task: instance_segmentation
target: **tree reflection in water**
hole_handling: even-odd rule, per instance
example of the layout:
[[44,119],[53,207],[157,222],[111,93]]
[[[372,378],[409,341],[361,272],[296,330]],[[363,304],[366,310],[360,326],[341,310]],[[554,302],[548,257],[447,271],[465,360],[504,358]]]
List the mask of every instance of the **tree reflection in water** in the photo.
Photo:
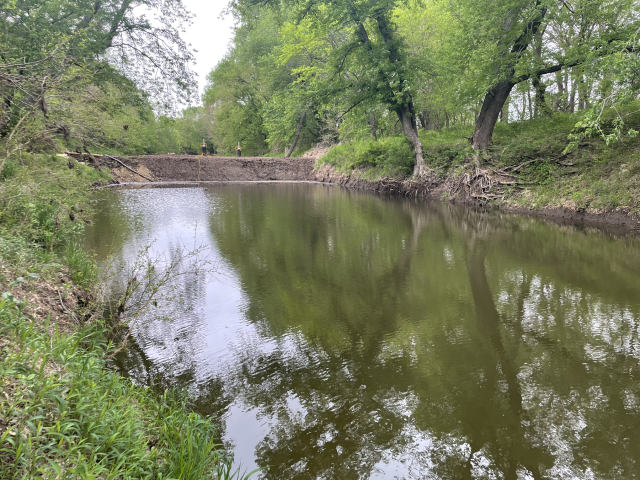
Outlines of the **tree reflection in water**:
[[[400,199],[382,199],[374,195],[323,187],[280,185],[276,186],[227,186],[202,190],[214,209],[205,213],[212,242],[236,278],[245,302],[240,313],[247,330],[233,338],[219,365],[193,361],[190,351],[206,329],[215,331],[215,315],[206,299],[210,292],[195,288],[193,300],[203,311],[181,327],[184,337],[157,325],[135,334],[141,348],[130,351],[127,370],[144,381],[160,368],[167,384],[190,385],[200,410],[216,415],[235,405],[255,412],[268,430],[255,447],[257,465],[271,465],[264,478],[632,478],[639,474],[640,387],[638,321],[640,314],[640,249],[637,237],[548,224],[533,219]],[[171,345],[161,367],[145,358],[145,352],[159,345]]]

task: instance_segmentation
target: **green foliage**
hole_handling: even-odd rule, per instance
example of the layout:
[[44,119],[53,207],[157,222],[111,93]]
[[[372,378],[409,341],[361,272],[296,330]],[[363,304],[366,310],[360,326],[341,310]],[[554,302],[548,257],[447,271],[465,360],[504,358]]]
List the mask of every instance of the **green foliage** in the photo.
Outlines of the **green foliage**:
[[[233,458],[216,443],[217,436],[212,421],[192,413],[185,397],[166,391],[159,396],[153,389],[138,388],[109,368],[106,358],[114,353],[113,346],[105,343],[107,331],[100,323],[88,322],[84,326],[54,325],[34,314],[25,314],[26,303],[13,295],[18,284],[41,277],[43,283],[68,272],[74,284],[66,284],[56,293],[63,298],[70,287],[94,288],[98,271],[92,255],[84,251],[77,242],[77,237],[93,210],[89,187],[93,182],[108,180],[108,176],[89,167],[77,164],[70,170],[64,157],[24,154],[21,163],[15,162],[15,174],[0,184],[0,282],[5,290],[0,299],[0,382],[3,394],[0,398],[0,478],[88,478],[123,479],[156,478],[192,479],[211,478],[244,480],[255,472],[244,475],[233,469]],[[86,319],[98,307],[93,305],[75,313]]]
[[70,241],[64,251],[63,260],[68,267],[71,278],[76,285],[85,288],[92,286],[97,281],[98,269],[95,263],[93,256],[85,250],[76,241]]
[[[527,188],[508,190],[504,204],[525,208],[565,207],[596,212],[612,211],[635,212],[640,208],[637,192],[640,191],[640,139],[624,136],[617,142],[609,145],[594,138],[584,138],[577,149],[569,153],[565,151],[568,136],[585,113],[575,114],[560,114],[511,124],[499,123],[496,128],[493,145],[483,156],[484,169],[516,169],[512,175]],[[412,165],[401,161],[402,156],[380,155],[380,147],[387,138],[380,142],[366,141],[352,142],[334,147],[320,160],[320,164],[334,165],[340,172],[349,173],[356,168],[365,173],[366,178],[375,179],[389,175],[403,178]],[[459,168],[466,166],[473,153],[468,139],[474,127],[467,128],[420,131],[426,163],[443,178],[456,174]],[[600,118],[603,130],[606,134],[615,128],[614,122],[619,115],[632,125],[640,124],[640,114],[637,103],[632,103],[623,108],[605,110]]]
[[67,166],[68,159],[55,156],[39,156],[23,155],[21,164],[14,162],[15,168],[14,175],[0,184],[0,203],[2,207],[0,215],[0,229],[14,236],[21,236],[29,242],[50,251],[64,247],[74,240],[84,229],[83,219],[88,219],[93,207],[88,198],[89,187],[92,183],[110,181],[109,175],[84,165],[76,164],[72,170]]
[[56,332],[51,339],[47,333],[49,324],[42,331],[21,312],[25,305],[5,294],[0,304],[0,333],[5,341],[0,352],[0,381],[11,394],[0,399],[0,477],[7,478],[160,478],[202,479],[230,461],[215,442],[216,433],[211,421],[187,412],[186,401],[167,392],[158,400],[150,390],[140,388],[106,368],[104,357],[108,349],[99,339],[104,337],[97,326],[88,327],[69,336]]
[[384,138],[378,141],[368,140],[355,141],[333,147],[328,153],[321,158],[319,163],[335,166],[340,172],[349,173],[353,170],[368,170],[370,175],[389,176],[407,176],[411,174],[415,160],[412,153],[410,142],[403,136],[396,136]]
[[[117,147],[133,143],[140,135],[140,129],[128,129],[140,123],[154,124],[152,105],[155,110],[172,112],[178,102],[186,103],[195,92],[196,83],[188,64],[194,59],[191,50],[180,37],[180,30],[191,19],[181,0],[107,1],[71,0],[17,0],[3,3],[3,14],[0,18],[0,42],[2,46],[0,88],[0,162],[18,151],[43,152],[61,150],[63,146],[81,145]],[[154,19],[152,24],[144,14],[138,13],[141,5]],[[133,151],[141,148],[134,144]]]
[[2,169],[0,173],[0,177],[3,181],[8,179],[14,176],[16,172],[17,168],[16,162],[12,161],[7,161]]

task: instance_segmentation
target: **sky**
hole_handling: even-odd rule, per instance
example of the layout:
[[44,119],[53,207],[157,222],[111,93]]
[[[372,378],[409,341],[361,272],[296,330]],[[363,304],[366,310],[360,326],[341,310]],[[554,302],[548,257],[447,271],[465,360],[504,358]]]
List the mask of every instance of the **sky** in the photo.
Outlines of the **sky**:
[[206,81],[206,76],[224,56],[226,52],[233,33],[233,18],[228,15],[220,19],[221,14],[230,0],[183,0],[183,4],[195,15],[193,24],[187,27],[181,37],[198,51],[195,55],[197,62],[194,69],[198,76],[199,90],[202,94]]

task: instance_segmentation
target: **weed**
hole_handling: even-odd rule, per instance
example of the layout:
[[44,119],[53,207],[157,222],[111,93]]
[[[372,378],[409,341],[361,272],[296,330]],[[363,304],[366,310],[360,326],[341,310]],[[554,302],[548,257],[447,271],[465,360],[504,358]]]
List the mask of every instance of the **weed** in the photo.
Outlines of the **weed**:
[[5,163],[5,164],[0,173],[0,180],[5,181],[15,175],[17,168],[16,162],[10,160]]
[[5,294],[0,304],[0,334],[5,340],[0,351],[0,382],[10,394],[0,400],[0,478],[165,478],[198,479],[209,477],[217,470],[232,472],[231,461],[214,441],[215,430],[211,421],[189,412],[185,398],[166,391],[159,400],[147,389],[140,388],[106,368],[103,358],[110,348],[99,340],[105,337],[98,324],[86,327],[69,336],[57,333],[51,338],[23,314],[24,304]]

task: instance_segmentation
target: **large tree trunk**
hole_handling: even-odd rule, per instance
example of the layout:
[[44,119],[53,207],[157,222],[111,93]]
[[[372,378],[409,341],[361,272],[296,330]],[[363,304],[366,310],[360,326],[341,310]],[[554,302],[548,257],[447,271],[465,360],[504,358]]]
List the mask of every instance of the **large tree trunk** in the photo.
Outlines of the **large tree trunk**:
[[426,176],[427,170],[423,155],[422,145],[417,132],[417,126],[411,109],[412,105],[410,102],[410,106],[404,107],[397,111],[398,116],[404,133],[412,143],[416,161],[414,168],[413,174],[418,177]]
[[300,119],[296,134],[293,143],[291,147],[285,155],[285,158],[289,158],[290,156],[293,152],[296,146],[299,139],[304,122],[305,118],[306,118],[307,110],[305,110],[302,115]]
[[472,139],[472,146],[474,150],[483,150],[492,144],[492,135],[501,112],[509,96],[514,85],[510,80],[505,80],[498,83],[489,90],[486,95],[476,122],[475,130]]
[[[516,85],[513,81],[517,62],[528,47],[532,39],[537,33],[546,14],[546,7],[542,6],[541,0],[536,0],[536,6],[538,13],[527,25],[520,35],[514,42],[510,50],[511,56],[504,66],[505,78],[490,88],[485,95],[480,113],[476,120],[476,125],[472,141],[473,150],[483,150],[492,144],[492,134],[503,107],[512,89]],[[509,17],[505,24],[505,32],[511,28],[513,19]]]

